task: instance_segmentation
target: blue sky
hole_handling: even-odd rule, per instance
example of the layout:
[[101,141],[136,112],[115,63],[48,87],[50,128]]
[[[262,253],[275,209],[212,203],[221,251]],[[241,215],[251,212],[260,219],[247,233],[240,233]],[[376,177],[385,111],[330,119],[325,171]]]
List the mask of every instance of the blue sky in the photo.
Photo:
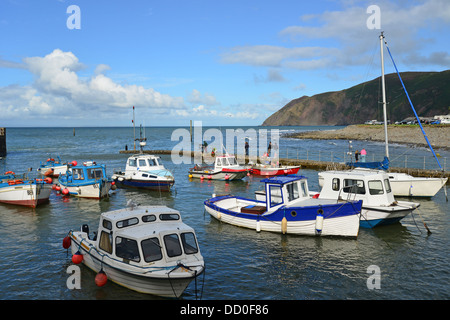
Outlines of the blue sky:
[[[136,107],[136,122],[151,126],[189,126],[189,120],[202,121],[204,126],[259,125],[269,116],[291,100],[305,95],[310,96],[324,92],[342,90],[380,75],[378,35],[384,31],[389,47],[400,71],[441,71],[450,69],[450,0],[383,1],[333,0],[301,1],[280,0],[208,1],[204,0],[160,1],[0,0],[0,126],[130,126],[132,117],[132,106]],[[367,20],[373,18],[374,11],[366,12],[372,4],[380,9],[380,29],[368,29]],[[73,11],[66,12],[70,5],[78,5],[79,19],[73,20]],[[389,57],[385,55],[386,73],[395,72]],[[79,22],[80,29],[68,29],[68,22]]]

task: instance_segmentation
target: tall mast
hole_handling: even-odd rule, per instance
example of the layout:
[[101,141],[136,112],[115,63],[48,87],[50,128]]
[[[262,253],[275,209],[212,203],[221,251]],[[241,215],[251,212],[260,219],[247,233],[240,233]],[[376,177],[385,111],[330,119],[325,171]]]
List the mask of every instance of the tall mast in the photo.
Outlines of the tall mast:
[[384,36],[382,31],[380,37],[380,45],[381,61],[382,81],[382,94],[384,123],[385,139],[385,149],[386,157],[390,158],[389,157],[388,141],[387,126],[387,122],[386,101],[385,86],[384,65],[383,46],[383,42]]
[[132,119],[133,124],[134,140],[134,150],[136,150],[136,141],[135,126],[135,115],[134,110],[135,112],[135,108],[133,105],[133,121]]

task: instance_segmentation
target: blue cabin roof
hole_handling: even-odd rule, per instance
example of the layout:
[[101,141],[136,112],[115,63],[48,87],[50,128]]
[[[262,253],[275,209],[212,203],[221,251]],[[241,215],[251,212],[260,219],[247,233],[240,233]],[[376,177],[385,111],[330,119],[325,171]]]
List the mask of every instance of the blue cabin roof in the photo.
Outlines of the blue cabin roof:
[[277,176],[264,179],[263,179],[260,181],[266,183],[279,184],[284,184],[295,181],[303,179],[308,179],[304,176],[294,175],[288,175],[286,176]]

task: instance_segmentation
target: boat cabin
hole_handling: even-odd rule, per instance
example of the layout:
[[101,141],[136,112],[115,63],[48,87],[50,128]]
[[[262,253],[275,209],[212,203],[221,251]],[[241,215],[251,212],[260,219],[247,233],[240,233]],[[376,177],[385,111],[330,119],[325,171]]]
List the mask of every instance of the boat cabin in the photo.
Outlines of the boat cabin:
[[125,174],[129,174],[139,171],[164,170],[165,169],[163,164],[161,158],[153,155],[140,154],[136,154],[128,158],[126,165]]
[[190,227],[183,223],[179,212],[173,209],[163,206],[150,206],[140,207],[138,206],[131,209],[129,208],[108,212],[101,215],[98,231],[94,239],[97,243],[97,248],[107,254],[126,263],[137,265],[145,265],[171,262],[183,259],[197,259],[200,254],[198,245],[194,230]]
[[239,165],[235,157],[233,156],[227,155],[223,155],[225,156],[217,156],[215,160],[215,167],[217,168],[230,167],[234,167],[239,166]]
[[324,198],[340,200],[363,200],[364,205],[378,205],[381,203],[392,203],[395,201],[391,186],[389,181],[389,177],[387,173],[383,171],[374,170],[356,169],[357,170],[343,171],[327,171],[319,173],[319,185],[322,187],[319,198]]
[[260,180],[265,183],[265,187],[263,191],[255,191],[256,200],[265,202],[267,211],[270,211],[279,208],[280,205],[289,205],[300,200],[310,199],[309,191],[306,176],[277,176]]
[[66,173],[65,177],[67,182],[74,183],[92,182],[96,180],[107,179],[106,173],[106,169],[105,165],[97,165],[94,161],[83,162],[83,165],[75,166],[69,168]]

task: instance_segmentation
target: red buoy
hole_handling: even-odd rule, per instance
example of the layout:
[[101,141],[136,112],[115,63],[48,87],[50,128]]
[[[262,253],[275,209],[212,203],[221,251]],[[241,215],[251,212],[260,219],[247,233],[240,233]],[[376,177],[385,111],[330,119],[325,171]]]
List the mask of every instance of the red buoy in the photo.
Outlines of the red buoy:
[[68,195],[69,194],[69,190],[66,188],[65,187],[62,191],[62,192],[64,195]]
[[77,166],[77,161],[73,161],[71,162],[72,166]]
[[98,272],[95,278],[95,282],[97,286],[101,287],[105,285],[107,281],[107,276],[103,270],[100,270],[99,274]]
[[82,262],[83,260],[83,256],[78,250],[72,257],[72,262],[76,264],[78,264]]
[[45,182],[49,184],[51,184],[53,182],[52,178],[48,177],[44,179]]
[[63,247],[64,249],[68,249],[70,247],[71,243],[71,238],[68,236],[66,236],[63,240]]
[[61,189],[61,187],[57,185],[55,188],[56,191],[60,191]]

